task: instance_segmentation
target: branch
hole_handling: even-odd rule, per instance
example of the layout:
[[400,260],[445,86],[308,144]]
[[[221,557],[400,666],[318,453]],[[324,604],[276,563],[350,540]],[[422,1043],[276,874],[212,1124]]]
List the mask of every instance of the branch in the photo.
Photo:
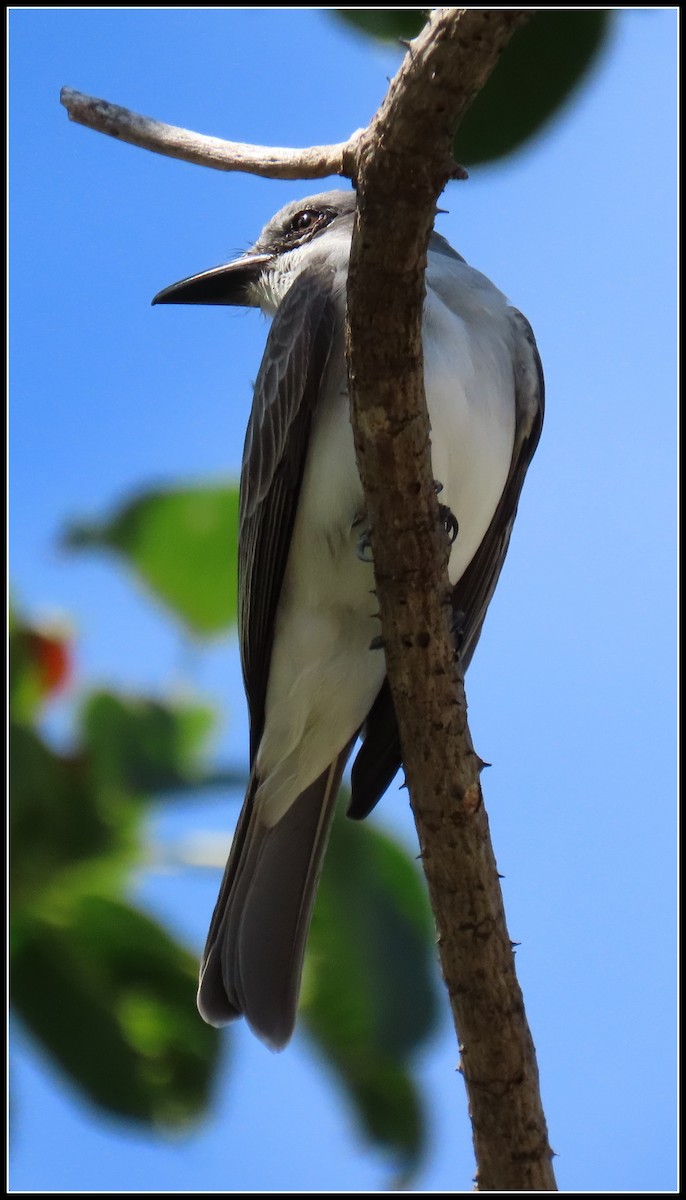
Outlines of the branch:
[[277,179],[305,179],[339,175],[350,177],[354,169],[357,141],[363,131],[359,131],[346,142],[333,145],[296,149],[264,147],[223,140],[162,123],[101,99],[85,95],[65,86],[60,92],[60,101],[67,110],[70,120],[138,147],[184,161],[225,171],[237,171]]
[[358,176],[358,221],[353,241],[348,286],[349,380],[359,468],[366,497],[388,674],[401,735],[403,760],[438,932],[441,961],[461,1050],[461,1066],[469,1096],[480,1190],[554,1190],[556,1186],[539,1090],[535,1052],[516,975],[479,778],[482,765],[469,736],[462,674],[454,660],[447,540],[440,521],[429,452],[430,435],[424,395],[421,332],[426,250],[438,196],[455,169],[450,152],[459,120],[493,68],[513,31],[527,16],[520,11],[438,9],[410,48],[379,112],[361,140]]

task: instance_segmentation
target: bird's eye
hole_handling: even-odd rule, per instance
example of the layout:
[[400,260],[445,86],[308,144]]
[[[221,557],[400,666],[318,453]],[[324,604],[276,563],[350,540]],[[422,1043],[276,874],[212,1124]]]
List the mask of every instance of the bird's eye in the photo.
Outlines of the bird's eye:
[[336,213],[333,209],[326,207],[320,208],[308,208],[298,211],[287,223],[283,228],[280,239],[284,249],[290,249],[301,245],[311,240],[335,218]]
[[295,233],[302,233],[313,227],[321,218],[321,214],[315,210],[303,210],[294,216],[291,222],[291,230]]

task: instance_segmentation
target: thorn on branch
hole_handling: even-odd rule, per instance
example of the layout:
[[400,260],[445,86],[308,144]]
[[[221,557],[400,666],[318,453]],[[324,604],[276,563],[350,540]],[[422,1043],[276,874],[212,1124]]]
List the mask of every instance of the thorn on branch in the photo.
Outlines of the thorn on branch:
[[455,162],[450,170],[448,178],[452,180],[461,181],[467,180],[469,176],[468,172],[464,166]]

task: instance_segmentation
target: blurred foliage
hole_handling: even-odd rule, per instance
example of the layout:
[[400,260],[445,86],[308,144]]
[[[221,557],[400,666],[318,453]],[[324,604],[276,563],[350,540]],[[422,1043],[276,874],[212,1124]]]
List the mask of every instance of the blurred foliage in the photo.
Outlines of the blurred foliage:
[[204,636],[217,634],[235,623],[237,598],[235,568],[237,555],[238,491],[237,487],[200,486],[145,492],[124,505],[108,521],[99,523],[73,523],[66,531],[64,543],[70,549],[100,549],[117,553],[157,598],[194,634]]
[[180,1127],[201,1116],[208,1106],[215,1078],[219,1045],[218,1032],[199,1021],[195,1008],[197,965],[195,957],[175,942],[163,928],[122,900],[77,886],[52,891],[51,904],[15,919],[12,961],[12,1002],[30,1031],[90,1100],[113,1115],[162,1127]]
[[305,1024],[345,1084],[363,1131],[371,1142],[395,1150],[404,1181],[417,1167],[426,1148],[426,1112],[410,1069],[413,1055],[433,1033],[438,1018],[433,920],[421,874],[408,854],[371,825],[348,820],[339,806],[320,886],[309,939],[301,1002]]
[[10,636],[10,659],[9,682],[10,708],[15,718],[30,721],[45,699],[61,690],[67,682],[70,674],[70,655],[69,636],[63,629],[54,627],[38,630],[17,624],[14,613],[10,608],[9,620]]
[[139,697],[120,697],[107,692],[94,692],[87,697],[82,710],[82,723],[85,741],[89,749],[92,773],[100,788],[115,793],[154,793],[202,786],[208,780],[203,760],[206,741],[216,721],[212,710],[204,706],[177,703],[173,706]]
[[[517,151],[544,128],[566,105],[580,84],[586,80],[607,40],[611,22],[611,11],[598,9],[572,10],[550,9],[536,12],[530,21],[517,31],[506,47],[492,74],[466,113],[455,140],[454,155],[457,162],[469,166],[493,162]],[[421,10],[347,10],[334,10],[341,19],[369,36],[389,41],[414,38],[423,26],[426,13]]]
[[[10,632],[10,777],[11,999],[13,1008],[42,1047],[94,1104],[118,1116],[167,1127],[183,1125],[205,1112],[216,1072],[219,1044],[217,1032],[196,1019],[197,959],[124,898],[131,869],[142,860],[143,821],[153,792],[171,780],[197,787],[204,781],[198,758],[212,721],[208,709],[199,706],[124,699],[102,691],[85,699],[76,745],[69,753],[57,753],[43,738],[38,725],[42,708],[69,674],[69,645],[52,634],[33,628],[13,614]],[[46,646],[50,646],[49,662],[60,661],[65,669],[58,673],[46,670]]]
[[[99,690],[86,693],[78,709],[75,745],[67,754],[55,751],[39,730],[43,708],[71,675],[71,648],[55,631],[39,630],[13,614],[10,634],[11,892],[11,996],[13,1008],[41,1046],[91,1102],[107,1112],[154,1127],[184,1126],[207,1111],[217,1070],[219,1037],[196,1012],[197,958],[125,898],[132,870],[144,861],[145,821],[152,801],[173,792],[191,794],[219,782],[246,782],[241,772],[208,769],[206,749],[215,720],[209,707],[186,701],[173,703]],[[424,1104],[412,1072],[411,1056],[433,1031],[437,1012],[431,914],[418,870],[407,854],[374,828],[350,822],[342,814],[336,822],[321,882],[305,968],[303,1017],[305,1026],[351,1101],[362,1131],[375,1146],[391,1153],[404,1180],[418,1165],[427,1140]],[[174,522],[167,513],[167,534],[174,539]]]

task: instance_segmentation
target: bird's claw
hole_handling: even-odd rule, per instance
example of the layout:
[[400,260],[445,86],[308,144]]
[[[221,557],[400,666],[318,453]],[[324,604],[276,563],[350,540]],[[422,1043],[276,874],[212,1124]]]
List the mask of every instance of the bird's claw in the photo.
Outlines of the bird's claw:
[[442,522],[448,536],[451,545],[455,542],[459,531],[459,524],[451,509],[445,505],[439,505],[439,511]]
[[[455,542],[459,531],[459,524],[451,509],[445,505],[439,505],[439,509],[440,517],[450,541],[451,545]],[[439,495],[443,490],[443,485],[439,480],[434,480],[433,484],[436,494]]]
[[368,528],[365,528],[359,538],[357,542],[356,550],[358,559],[362,562],[370,564],[373,560],[371,549],[370,533]]

